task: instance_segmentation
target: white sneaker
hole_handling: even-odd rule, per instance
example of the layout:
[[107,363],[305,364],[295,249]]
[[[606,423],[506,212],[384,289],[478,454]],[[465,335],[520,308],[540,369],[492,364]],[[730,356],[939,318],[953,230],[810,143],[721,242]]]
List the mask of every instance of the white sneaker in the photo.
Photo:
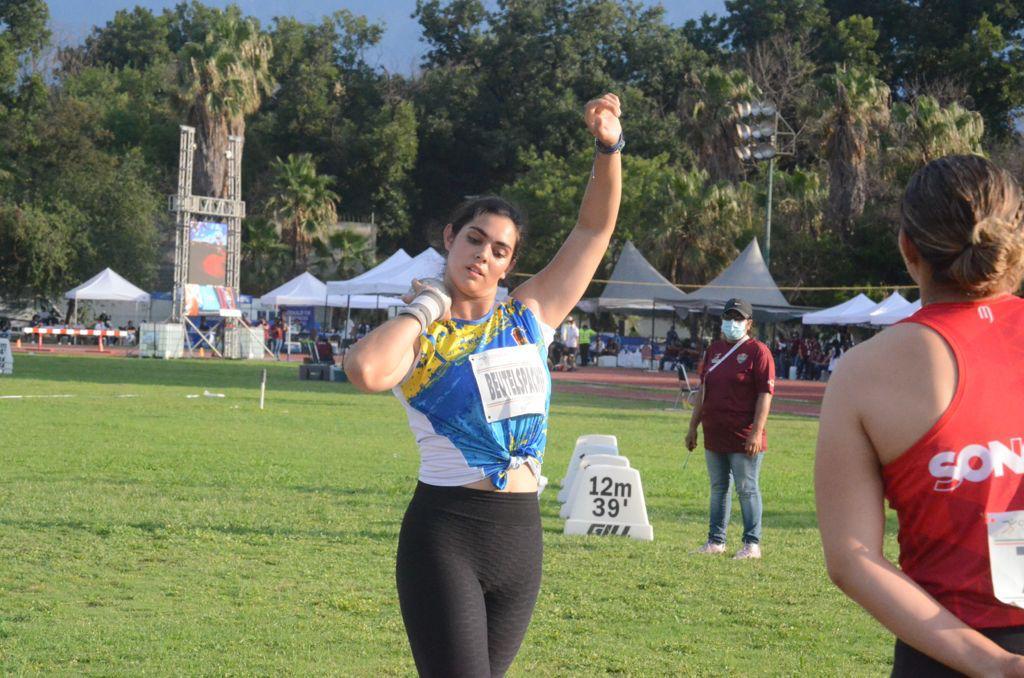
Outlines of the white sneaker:
[[741,549],[736,553],[733,559],[739,560],[748,559],[761,559],[761,551],[758,544],[750,543],[745,543]]
[[721,544],[708,541],[696,551],[699,554],[719,554],[724,553],[726,549],[725,544]]

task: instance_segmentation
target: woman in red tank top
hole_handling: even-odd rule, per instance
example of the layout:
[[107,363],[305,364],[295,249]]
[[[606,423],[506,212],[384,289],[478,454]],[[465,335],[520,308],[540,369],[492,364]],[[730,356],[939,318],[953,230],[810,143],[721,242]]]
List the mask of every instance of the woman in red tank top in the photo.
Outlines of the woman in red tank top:
[[[893,675],[1024,676],[1024,463],[1024,301],[1014,296],[1024,272],[1021,189],[1010,175],[979,156],[952,156],[931,162],[912,177],[902,201],[899,246],[909,272],[919,286],[923,307],[917,314],[848,352],[830,380],[823,405],[815,468],[818,515],[828,572],[834,583],[897,636]],[[899,516],[899,568],[883,556],[885,499]]]

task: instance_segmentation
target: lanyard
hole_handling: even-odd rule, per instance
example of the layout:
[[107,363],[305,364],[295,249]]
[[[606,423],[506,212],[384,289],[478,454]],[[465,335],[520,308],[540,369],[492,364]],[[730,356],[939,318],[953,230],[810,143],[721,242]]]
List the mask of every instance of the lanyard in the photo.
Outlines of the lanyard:
[[744,337],[735,343],[732,347],[718,362],[714,362],[705,372],[704,382],[706,382],[707,375],[717,367],[726,361],[726,359],[742,345],[747,341],[748,337]]

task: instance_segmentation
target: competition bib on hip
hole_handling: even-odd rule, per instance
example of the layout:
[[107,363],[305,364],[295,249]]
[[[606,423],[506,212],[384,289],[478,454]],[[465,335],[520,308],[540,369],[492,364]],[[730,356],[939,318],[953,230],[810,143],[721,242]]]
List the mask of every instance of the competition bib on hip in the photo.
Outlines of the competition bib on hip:
[[493,422],[527,414],[544,414],[546,399],[546,371],[539,352],[534,344],[493,349],[469,356],[487,422]]
[[1004,603],[1024,608],[1024,511],[1007,512],[986,514],[988,531],[989,554],[994,593],[997,599]]

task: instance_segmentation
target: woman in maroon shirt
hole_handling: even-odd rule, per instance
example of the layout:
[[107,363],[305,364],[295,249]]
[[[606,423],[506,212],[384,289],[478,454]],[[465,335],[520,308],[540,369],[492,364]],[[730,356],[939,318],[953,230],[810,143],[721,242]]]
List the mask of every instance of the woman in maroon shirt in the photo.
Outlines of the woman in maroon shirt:
[[697,426],[703,423],[705,454],[711,489],[709,534],[707,541],[697,552],[717,555],[725,551],[726,533],[730,513],[731,485],[735,481],[744,523],[743,546],[735,555],[736,559],[760,558],[762,502],[758,481],[763,452],[767,450],[766,425],[775,379],[774,362],[768,346],[748,336],[753,323],[751,305],[743,299],[730,299],[724,307],[722,326],[723,339],[712,343],[705,356],[701,373],[702,384],[686,438],[686,448],[691,451],[697,446]]

